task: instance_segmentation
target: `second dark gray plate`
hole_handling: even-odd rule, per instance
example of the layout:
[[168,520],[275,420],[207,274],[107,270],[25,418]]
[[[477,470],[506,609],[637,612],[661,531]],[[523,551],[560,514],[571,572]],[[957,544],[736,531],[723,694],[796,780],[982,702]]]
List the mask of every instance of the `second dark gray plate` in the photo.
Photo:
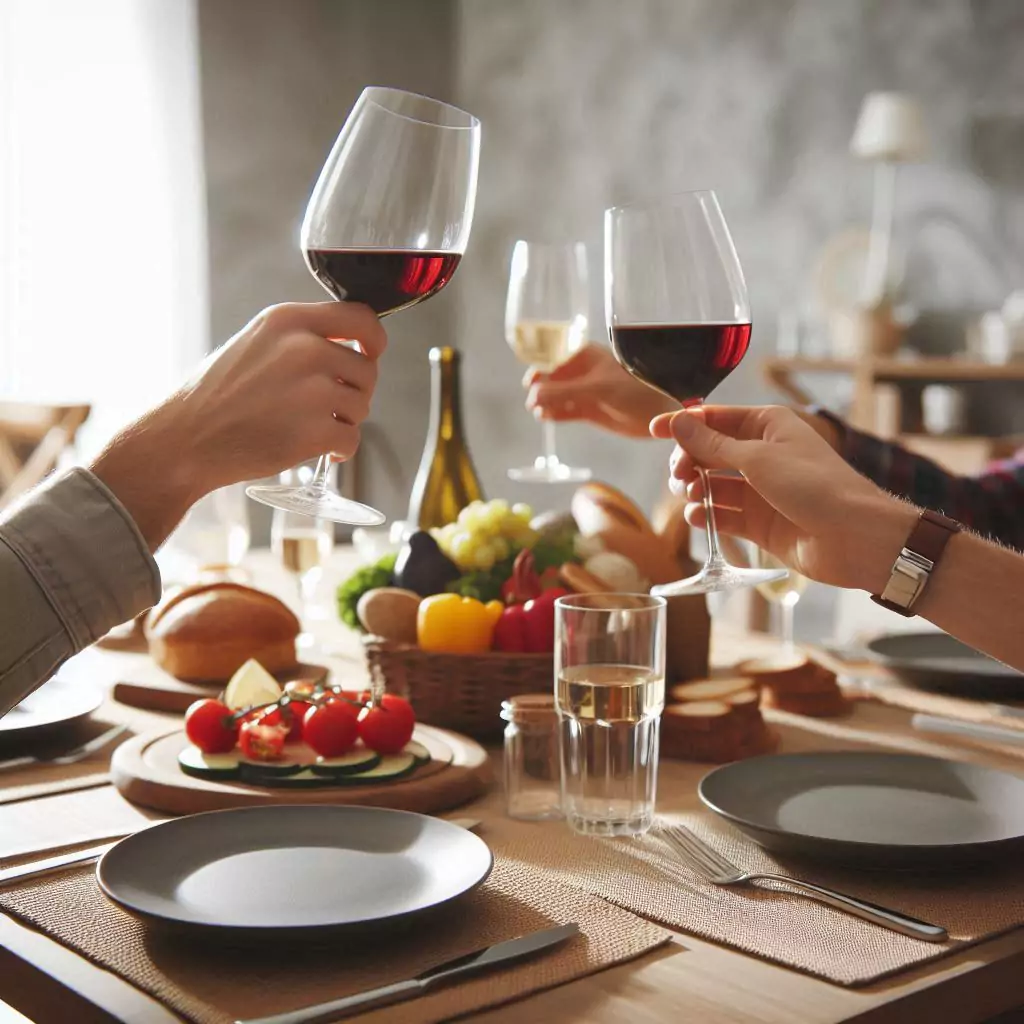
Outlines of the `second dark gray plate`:
[[1024,778],[968,764],[920,756],[863,752],[770,755],[739,761],[711,771],[698,785],[702,802],[768,849],[784,854],[841,863],[850,867],[941,867],[1024,852]]
[[358,925],[381,924],[441,905],[473,889],[487,878],[493,862],[488,846],[471,832],[442,820],[408,812],[349,806],[287,805],[216,811],[175,819],[134,834],[107,852],[96,867],[99,884],[108,897],[138,915],[174,925],[229,930],[250,935],[334,930]]

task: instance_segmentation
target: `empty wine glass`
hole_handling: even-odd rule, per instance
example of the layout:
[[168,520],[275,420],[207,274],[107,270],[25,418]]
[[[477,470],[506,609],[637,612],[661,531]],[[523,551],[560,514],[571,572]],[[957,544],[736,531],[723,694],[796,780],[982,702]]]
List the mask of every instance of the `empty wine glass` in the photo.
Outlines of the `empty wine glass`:
[[[609,210],[605,214],[605,306],[612,347],[618,360],[630,374],[680,403],[681,408],[696,408],[739,364],[747,351],[751,329],[750,308],[741,266],[715,193],[708,191],[695,191]],[[701,468],[710,555],[701,571],[691,578],[653,588],[651,593],[664,596],[731,590],[766,583],[786,576],[785,569],[739,568],[730,564],[720,551],[708,472]]]
[[[568,359],[585,343],[589,302],[586,251],[583,243],[548,244],[519,240],[514,246],[506,308],[505,325],[506,340],[520,362],[549,374]],[[512,480],[528,482],[581,482],[590,478],[591,470],[567,466],[557,456],[555,422],[548,420],[544,422],[544,451],[531,466],[509,469],[507,474]]]
[[[759,593],[771,604],[779,608],[781,619],[781,636],[786,649],[793,649],[795,645],[794,620],[796,606],[807,587],[809,581],[804,575],[788,569],[787,575],[782,578],[759,584],[757,588]],[[755,547],[754,561],[759,567],[773,569],[785,568],[784,563],[768,552],[760,548]]]
[[[293,575],[296,582],[300,622],[304,628],[298,639],[299,647],[311,647],[314,642],[313,634],[306,629],[308,621],[327,617],[315,608],[313,601],[317,585],[322,577],[323,567],[330,557],[333,547],[333,522],[311,518],[305,515],[275,508],[271,528],[271,548],[286,571]],[[308,464],[282,473],[280,479],[283,486],[299,486],[307,484],[313,475],[313,469]]]
[[[465,250],[474,213],[481,127],[475,117],[451,105],[401,90],[373,87],[365,89],[350,113],[332,149],[310,199],[302,227],[300,244],[310,271],[336,300],[364,302],[381,317],[411,306],[437,293],[451,280]],[[338,495],[329,485],[331,456],[323,455],[307,485],[253,485],[247,492],[252,498],[282,510],[360,526],[380,525],[386,518],[376,510]]]

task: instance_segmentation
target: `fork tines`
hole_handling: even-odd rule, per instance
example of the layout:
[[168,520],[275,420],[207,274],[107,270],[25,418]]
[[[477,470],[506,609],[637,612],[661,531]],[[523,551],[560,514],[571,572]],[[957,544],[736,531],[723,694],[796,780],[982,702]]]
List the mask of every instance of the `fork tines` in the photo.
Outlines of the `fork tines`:
[[682,825],[671,825],[660,828],[659,834],[673,850],[681,856],[689,866],[710,880],[725,877],[735,876],[738,872],[735,866],[696,836],[692,831]]

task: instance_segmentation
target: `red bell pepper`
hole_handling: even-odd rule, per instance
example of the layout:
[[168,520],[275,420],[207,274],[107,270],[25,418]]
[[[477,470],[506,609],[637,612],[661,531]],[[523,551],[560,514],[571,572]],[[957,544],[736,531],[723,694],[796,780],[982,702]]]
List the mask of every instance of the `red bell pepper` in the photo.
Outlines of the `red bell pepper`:
[[496,650],[511,653],[523,653],[527,651],[525,625],[525,604],[513,604],[504,609],[496,624],[492,639],[492,647]]
[[544,591],[538,596],[524,605],[526,651],[537,653],[552,652],[554,648],[555,634],[555,602],[559,597],[567,595],[568,591],[563,588],[553,587]]
[[512,576],[501,586],[501,595],[504,602],[509,605],[521,605],[541,594],[541,581],[536,572],[534,557],[531,551],[524,548],[517,556],[513,564]]

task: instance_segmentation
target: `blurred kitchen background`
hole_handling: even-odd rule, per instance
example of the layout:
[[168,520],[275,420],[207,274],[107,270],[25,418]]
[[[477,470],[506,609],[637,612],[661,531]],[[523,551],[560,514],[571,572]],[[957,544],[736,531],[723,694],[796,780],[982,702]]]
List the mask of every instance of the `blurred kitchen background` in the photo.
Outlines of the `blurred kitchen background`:
[[[691,188],[716,188],[731,227],[752,295],[754,331],[749,355],[714,398],[743,404],[783,398],[766,378],[765,360],[776,357],[775,380],[889,434],[905,434],[963,472],[980,468],[1024,429],[1021,303],[1007,300],[1024,285],[1024,5],[1013,0],[340,0],[6,0],[0,14],[0,398],[92,404],[92,413],[78,435],[77,458],[87,458],[123,422],[170,390],[202,356],[269,302],[324,299],[298,253],[297,232],[308,194],[347,111],[367,83],[421,91],[471,110],[483,123],[482,165],[473,238],[453,285],[433,301],[386,322],[391,341],[359,465],[359,496],[394,518],[402,517],[423,445],[429,406],[428,348],[453,343],[464,352],[464,405],[469,442],[487,494],[564,508],[572,490],[511,484],[505,468],[533,460],[540,432],[523,408],[519,366],[503,339],[503,313],[512,243],[518,238],[581,239],[590,245],[591,336],[603,340],[601,213],[609,204]],[[560,430],[560,454],[651,506],[664,483],[666,450],[652,442],[629,442],[573,426]],[[899,165],[882,322],[856,313],[873,216],[892,166]],[[882,379],[867,401],[855,371],[871,351],[911,363],[920,355],[953,354],[993,368],[960,380]],[[826,632],[832,605],[819,596],[801,631]],[[270,510],[249,503],[254,542],[266,542]],[[846,359],[836,373],[799,360]]]

